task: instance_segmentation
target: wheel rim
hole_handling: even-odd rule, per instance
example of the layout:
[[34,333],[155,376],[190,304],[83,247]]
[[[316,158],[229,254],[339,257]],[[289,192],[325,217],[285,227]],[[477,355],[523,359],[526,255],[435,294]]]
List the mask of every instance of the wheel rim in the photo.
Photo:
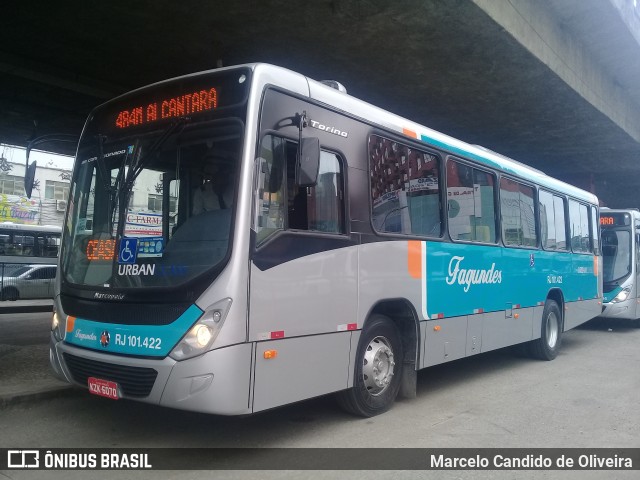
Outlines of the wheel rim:
[[546,337],[549,348],[553,349],[556,345],[558,339],[559,331],[559,325],[558,318],[555,313],[551,312],[547,317],[546,328]]
[[366,348],[363,363],[363,377],[366,388],[371,395],[377,396],[383,393],[390,385],[395,369],[394,354],[389,342],[385,337],[378,336],[373,339]]

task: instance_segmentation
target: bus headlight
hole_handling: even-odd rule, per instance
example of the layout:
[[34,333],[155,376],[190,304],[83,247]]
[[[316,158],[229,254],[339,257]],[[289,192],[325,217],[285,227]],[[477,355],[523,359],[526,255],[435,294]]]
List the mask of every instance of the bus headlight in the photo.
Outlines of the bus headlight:
[[630,293],[630,287],[626,287],[617,294],[611,302],[616,303],[624,301],[629,297]]
[[227,298],[209,307],[202,316],[191,328],[188,332],[170,353],[170,357],[178,361],[187,359],[204,353],[210,350],[218,334],[221,329],[232,302],[231,298]]
[[54,309],[51,326],[51,330],[54,336],[58,341],[62,340],[59,327],[60,327],[60,318],[57,312]]

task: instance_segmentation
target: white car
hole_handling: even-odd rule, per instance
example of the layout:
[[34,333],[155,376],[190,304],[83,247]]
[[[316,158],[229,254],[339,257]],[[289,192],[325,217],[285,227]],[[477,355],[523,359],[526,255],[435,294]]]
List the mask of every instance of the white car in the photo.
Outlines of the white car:
[[11,300],[41,298],[53,298],[54,284],[57,266],[53,265],[37,264],[39,265],[24,265],[11,272],[6,274],[0,278],[1,300]]

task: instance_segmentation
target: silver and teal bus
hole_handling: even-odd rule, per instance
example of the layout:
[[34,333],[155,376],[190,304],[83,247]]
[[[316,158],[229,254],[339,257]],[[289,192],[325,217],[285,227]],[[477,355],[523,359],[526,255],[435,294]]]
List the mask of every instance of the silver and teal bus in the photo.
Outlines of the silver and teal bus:
[[334,392],[342,406],[356,414],[369,417],[387,411],[397,396],[415,397],[417,370],[519,343],[533,356],[545,360],[556,358],[564,332],[600,314],[602,300],[597,197],[487,149],[465,143],[351,97],[338,82],[321,82],[273,65],[254,64],[218,69],[169,80],[133,91],[97,107],[88,117],[78,145],[63,235],[51,335],[51,362],[59,377],[101,396],[136,400],[181,409],[227,415],[248,414]]
[[600,215],[603,263],[604,308],[601,316],[613,319],[622,319],[636,321],[640,316],[640,292],[637,287],[640,275],[640,212],[636,209],[607,209],[603,208]]

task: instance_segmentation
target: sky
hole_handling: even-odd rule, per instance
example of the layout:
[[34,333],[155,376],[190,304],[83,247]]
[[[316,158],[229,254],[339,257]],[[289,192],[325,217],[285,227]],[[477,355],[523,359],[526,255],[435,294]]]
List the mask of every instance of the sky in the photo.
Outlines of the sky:
[[[68,170],[72,170],[74,157],[66,156],[34,149],[30,154],[30,163],[35,160],[39,167],[44,167],[59,168]],[[10,162],[24,164],[26,156],[26,150],[24,147],[12,146],[4,144],[0,144],[0,157],[4,157]]]

